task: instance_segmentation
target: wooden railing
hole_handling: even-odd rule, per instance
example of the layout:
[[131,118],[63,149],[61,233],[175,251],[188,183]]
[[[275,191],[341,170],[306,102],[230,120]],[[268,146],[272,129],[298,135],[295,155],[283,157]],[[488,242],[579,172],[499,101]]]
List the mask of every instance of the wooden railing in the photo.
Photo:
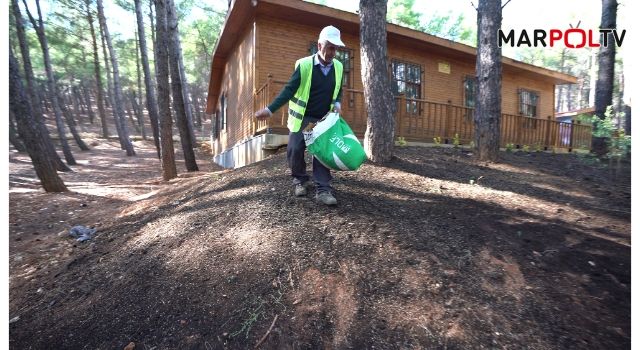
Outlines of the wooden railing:
[[[435,137],[440,137],[443,144],[453,144],[456,133],[461,144],[468,145],[474,138],[474,108],[453,104],[450,100],[446,103],[417,99],[406,98],[402,95],[394,97],[396,116],[396,128],[395,137],[404,137],[405,141],[433,143]],[[539,142],[540,148],[548,150],[554,148],[591,149],[591,127],[589,126],[503,113],[501,117],[500,144],[504,148],[508,143],[520,148],[527,145],[533,151]],[[342,101],[343,117],[357,136],[363,138],[366,130],[367,116],[363,91],[345,89]],[[256,91],[254,98],[254,111],[264,108],[277,96],[287,82],[274,80],[269,76],[266,84]],[[286,131],[287,111],[289,106],[284,106],[266,121],[256,122],[254,117],[254,134],[279,131]]]

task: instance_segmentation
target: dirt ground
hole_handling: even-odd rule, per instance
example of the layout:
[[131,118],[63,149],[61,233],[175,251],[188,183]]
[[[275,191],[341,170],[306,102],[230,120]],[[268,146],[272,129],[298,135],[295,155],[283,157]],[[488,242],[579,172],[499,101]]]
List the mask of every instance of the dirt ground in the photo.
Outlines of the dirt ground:
[[[115,140],[89,138],[90,152],[71,147],[79,164],[61,175],[71,192],[52,194],[42,191],[28,156],[9,148],[10,349],[123,349],[133,341],[136,349],[251,349],[270,331],[258,348],[269,349],[622,349],[631,347],[631,217],[630,162],[624,162],[622,176],[616,182],[609,168],[587,164],[574,154],[503,152],[497,164],[475,163],[468,148],[396,147],[394,160],[382,165],[367,162],[356,172],[333,172],[338,206],[329,207],[316,203],[312,191],[304,198],[295,198],[283,151],[260,162],[234,170],[220,169],[202,149],[196,153],[200,171],[187,173],[176,142],[179,177],[165,183],[151,141],[134,141],[137,157],[127,157]],[[78,243],[68,232],[75,226],[98,228],[93,240]]]

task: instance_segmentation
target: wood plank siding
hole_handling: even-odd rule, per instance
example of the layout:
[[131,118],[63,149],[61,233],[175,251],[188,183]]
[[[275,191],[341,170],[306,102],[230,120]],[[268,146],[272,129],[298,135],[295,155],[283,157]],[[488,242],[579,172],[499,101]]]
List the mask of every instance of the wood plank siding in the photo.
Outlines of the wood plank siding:
[[[287,105],[277,111],[269,121],[257,122],[253,116],[256,111],[267,106],[279,93],[291,77],[296,59],[310,55],[310,44],[316,42],[323,27],[333,25],[341,30],[341,38],[351,55],[349,66],[350,86],[344,86],[342,106],[343,116],[357,135],[363,136],[366,126],[366,112],[364,106],[359,39],[359,20],[357,15],[298,0],[257,0],[254,6],[249,6],[242,0],[234,0],[224,28],[214,54],[207,112],[213,115],[220,107],[220,97],[224,94],[228,99],[227,126],[214,145],[214,155],[256,134],[269,133],[286,135]],[[410,99],[403,95],[396,96],[397,108],[397,136],[403,136],[408,141],[431,142],[438,136],[452,143],[454,134],[458,134],[461,141],[467,142],[473,139],[473,108],[465,107],[465,78],[475,76],[475,48],[388,23],[388,50],[390,73],[393,62],[403,62],[420,67],[420,92],[418,98]],[[577,83],[577,78],[503,57],[502,114],[502,144],[518,142],[532,146],[536,141],[550,147],[567,145],[567,137],[558,135],[572,128],[553,120],[555,84]],[[520,94],[523,89],[537,96],[536,119],[522,116]],[[585,144],[586,136],[570,142]]]

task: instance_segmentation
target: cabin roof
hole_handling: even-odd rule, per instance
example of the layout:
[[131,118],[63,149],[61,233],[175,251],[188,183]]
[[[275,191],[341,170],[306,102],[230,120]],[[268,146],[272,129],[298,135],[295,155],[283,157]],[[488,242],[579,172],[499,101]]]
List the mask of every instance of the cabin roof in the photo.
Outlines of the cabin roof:
[[586,115],[594,115],[595,113],[595,107],[590,107],[588,108],[587,108],[576,110],[569,111],[555,114],[555,118],[570,117],[571,117],[583,114]]
[[[256,13],[269,17],[289,21],[315,25],[322,27],[328,24],[336,26],[343,32],[359,33],[359,18],[356,14],[300,0],[230,0],[229,9],[218,40],[214,49],[211,70],[208,104],[216,102],[210,99],[219,95],[219,83],[221,79],[228,54],[232,51],[240,35],[246,28],[248,18],[253,18]],[[408,45],[458,60],[475,64],[476,58],[476,48],[432,35],[393,24],[387,23],[387,40]],[[579,82],[576,77],[511,59],[502,56],[503,72],[555,85],[570,84]]]

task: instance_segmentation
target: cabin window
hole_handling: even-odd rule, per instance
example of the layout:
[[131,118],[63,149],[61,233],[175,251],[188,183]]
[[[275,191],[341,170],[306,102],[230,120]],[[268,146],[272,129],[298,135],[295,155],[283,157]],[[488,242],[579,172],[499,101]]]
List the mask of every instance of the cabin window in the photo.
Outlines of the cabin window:
[[213,127],[213,135],[214,139],[218,139],[220,135],[220,130],[219,126],[220,120],[220,109],[217,109],[215,113],[215,118],[212,123]]
[[[403,93],[407,99],[422,99],[422,75],[423,69],[422,65],[417,64],[396,59],[392,59],[391,64],[391,75],[393,80],[392,87],[394,96],[398,96]],[[406,101],[406,109],[407,113],[418,113],[418,101]]]
[[221,112],[220,129],[222,130],[226,130],[226,126],[227,108],[228,103],[227,99],[224,94],[221,97],[221,102],[220,100],[221,106]]
[[[464,107],[475,108],[476,79],[476,77],[467,75],[464,79]],[[464,115],[465,121],[469,122],[473,121],[473,111],[466,108]]]
[[520,89],[519,93],[520,97],[519,96],[520,106],[520,113],[525,116],[530,117],[538,117],[537,105],[538,101],[538,95],[536,92],[524,89]]
[[[347,89],[353,89],[352,73],[351,73],[353,66],[351,62],[353,59],[353,54],[354,50],[352,49],[341,47],[337,47],[336,58],[341,62],[343,66],[343,86],[346,86]],[[318,52],[317,43],[312,41],[310,44],[309,51],[311,54],[315,54]]]

